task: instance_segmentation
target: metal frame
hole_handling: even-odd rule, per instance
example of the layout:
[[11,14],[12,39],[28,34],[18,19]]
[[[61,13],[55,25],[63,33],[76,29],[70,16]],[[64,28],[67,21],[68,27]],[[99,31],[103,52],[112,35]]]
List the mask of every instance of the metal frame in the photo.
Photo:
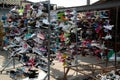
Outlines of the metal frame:
[[50,36],[51,30],[50,29],[51,25],[50,14],[50,0],[48,0],[48,20],[49,24],[48,31],[48,80],[50,80]]
[[[119,7],[116,7],[116,17],[115,30],[115,50],[117,47],[117,36],[118,30],[117,32],[118,26],[118,17]],[[116,56],[117,58],[116,53],[116,49],[115,51],[115,68],[117,65],[117,59]]]

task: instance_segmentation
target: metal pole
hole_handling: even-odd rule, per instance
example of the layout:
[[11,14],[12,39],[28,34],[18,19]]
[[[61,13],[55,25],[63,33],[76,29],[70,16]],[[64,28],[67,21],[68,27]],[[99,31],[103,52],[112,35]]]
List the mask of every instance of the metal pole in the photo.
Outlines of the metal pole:
[[20,2],[20,8],[22,5],[22,0]]
[[[76,52],[75,59],[76,57],[75,61],[76,59],[75,64],[78,65],[78,36],[77,27],[78,29],[77,20],[77,10],[75,8],[76,13],[75,14],[75,20],[76,28],[75,26],[76,30]],[[78,72],[76,72],[76,75],[78,75]],[[78,67],[75,68],[78,70]]]
[[90,0],[87,0],[87,5],[90,5]]
[[5,1],[3,0],[3,9],[5,6]]
[[48,31],[48,80],[50,80],[50,36],[51,32],[50,27],[51,27],[50,14],[50,0],[48,0],[48,20],[49,24]]
[[[75,32],[76,36],[76,42],[75,46],[76,50],[75,48],[76,53],[75,57],[76,59],[75,60],[75,64],[78,64],[78,56],[77,58],[78,54],[77,50],[78,46],[78,40],[77,36],[78,38],[77,27],[78,29],[77,22],[77,11],[74,15],[75,17],[75,21],[74,19],[75,23],[75,27],[76,25],[75,29],[76,33]],[[74,9],[75,11],[77,10],[75,9]]]
[[118,12],[119,8],[117,6],[116,8],[116,18],[115,31],[115,66],[116,68],[116,63],[117,61],[116,56],[117,48],[116,50],[117,46],[117,34],[118,22]]

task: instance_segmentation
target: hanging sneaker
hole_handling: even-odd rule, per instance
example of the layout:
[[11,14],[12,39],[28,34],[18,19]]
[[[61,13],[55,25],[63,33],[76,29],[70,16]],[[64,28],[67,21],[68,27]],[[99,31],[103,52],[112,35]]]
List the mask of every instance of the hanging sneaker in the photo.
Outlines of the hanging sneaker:
[[38,32],[37,37],[43,40],[45,39],[44,35],[40,33],[39,34]]
[[106,25],[102,27],[106,28],[104,29],[113,30],[111,29],[115,26],[113,25]]
[[112,36],[109,34],[105,36],[105,38],[106,40],[111,39],[112,39]]
[[36,17],[40,17],[43,13],[42,10],[38,9],[38,14],[37,12]]
[[49,25],[48,19],[43,19],[43,21],[42,21],[44,24]]
[[39,48],[39,50],[43,52],[44,51],[48,51],[43,47]]
[[32,51],[32,52],[37,54],[41,56],[43,56],[42,52],[37,48],[33,48]]

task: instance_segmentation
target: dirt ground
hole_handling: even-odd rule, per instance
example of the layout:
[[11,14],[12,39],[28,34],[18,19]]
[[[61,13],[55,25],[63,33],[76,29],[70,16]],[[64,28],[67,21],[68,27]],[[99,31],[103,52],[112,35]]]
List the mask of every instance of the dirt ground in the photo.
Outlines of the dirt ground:
[[[55,64],[53,65],[51,65],[51,69],[50,73],[51,71],[51,76],[50,80],[59,80],[60,77],[61,79],[64,75],[64,67],[61,62],[60,62],[56,60],[52,62]],[[83,56],[79,56],[78,59],[79,64],[91,64],[89,63],[93,64],[92,63],[102,62],[102,60],[95,59],[97,58],[94,56],[85,56],[87,57]],[[75,71],[71,70],[70,70],[67,75],[67,79],[70,80],[83,80],[84,76],[83,74],[80,74]],[[7,52],[3,51],[0,51],[0,69],[2,70],[4,65],[8,63],[9,60],[7,58],[7,54],[8,56]],[[0,80],[13,80],[8,76],[10,75],[6,73],[6,70],[10,70],[13,69],[12,63],[8,66],[7,67],[5,70],[5,72],[4,70],[2,74],[0,74]],[[21,64],[16,62],[16,66],[21,66],[19,65]],[[90,74],[86,71],[85,73],[88,73],[88,75]],[[79,79],[74,79],[77,78]]]

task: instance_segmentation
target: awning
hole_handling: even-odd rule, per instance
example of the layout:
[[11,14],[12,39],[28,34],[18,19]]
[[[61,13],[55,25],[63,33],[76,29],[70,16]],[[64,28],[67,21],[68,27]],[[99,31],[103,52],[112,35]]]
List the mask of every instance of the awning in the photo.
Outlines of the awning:
[[120,1],[110,1],[103,3],[94,5],[84,6],[76,7],[77,12],[78,11],[82,11],[93,10],[103,9],[116,7],[120,6]]
[[76,11],[84,11],[97,10],[103,9],[116,7],[120,6],[120,1],[119,0],[117,1],[107,1],[103,3],[99,4],[88,5],[82,6],[71,7],[61,8],[57,10],[67,9],[70,8],[70,9],[74,8],[72,9],[76,9]]

